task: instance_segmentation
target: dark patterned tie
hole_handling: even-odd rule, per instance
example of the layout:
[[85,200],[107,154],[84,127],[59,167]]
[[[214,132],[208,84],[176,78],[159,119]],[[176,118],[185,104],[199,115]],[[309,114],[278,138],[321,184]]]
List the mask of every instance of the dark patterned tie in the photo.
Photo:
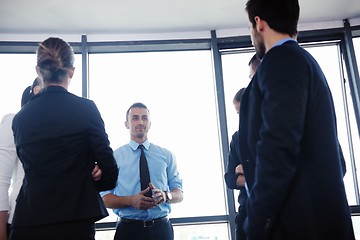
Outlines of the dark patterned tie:
[[[141,152],[140,159],[140,177],[141,191],[149,187],[150,179],[149,169],[148,167],[147,160],[144,153],[144,147],[143,145],[139,145],[138,148],[140,148]],[[151,197],[152,194],[151,191],[150,191],[146,193],[145,196],[150,197]]]

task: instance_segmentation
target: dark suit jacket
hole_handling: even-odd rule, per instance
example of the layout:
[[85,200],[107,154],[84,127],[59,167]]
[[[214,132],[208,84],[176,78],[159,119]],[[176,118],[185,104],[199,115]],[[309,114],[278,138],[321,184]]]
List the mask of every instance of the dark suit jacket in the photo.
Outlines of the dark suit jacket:
[[239,187],[236,183],[238,176],[235,172],[236,167],[240,164],[242,164],[240,153],[239,144],[239,133],[237,130],[232,136],[230,144],[230,148],[229,152],[228,161],[225,174],[224,176],[226,184],[229,189],[238,189],[240,190],[238,198],[239,206],[237,215],[235,219],[236,227],[236,239],[238,240],[242,239],[246,239],[246,236],[244,232],[242,227],[246,216],[245,207],[246,203],[247,195],[245,187]]
[[[13,130],[17,152],[24,168],[25,174],[24,182],[17,199],[17,204],[13,221],[13,226],[28,226],[48,224],[74,220],[91,219],[96,221],[108,215],[107,211],[98,192],[104,190],[113,189],[116,183],[118,171],[112,150],[109,145],[108,137],[104,129],[104,124],[96,105],[90,100],[78,97],[70,93],[60,86],[50,86],[34,97],[15,117],[13,121]],[[96,161],[102,171],[102,180],[94,183],[91,173]]]
[[240,191],[238,198],[238,203],[239,201],[240,206],[244,207],[246,201],[247,195],[245,187],[240,187],[236,184],[237,178],[238,177],[235,173],[235,168],[240,164],[242,164],[240,157],[239,140],[239,132],[237,131],[232,135],[232,139],[230,143],[230,147],[227,166],[225,175],[224,176],[226,184],[229,189],[239,189]]
[[343,172],[340,149],[337,136],[336,117],[331,94],[326,80],[317,62],[303,49],[296,42],[288,41],[282,45],[270,49],[265,56],[256,74],[247,88],[242,99],[240,118],[240,151],[248,187],[250,188],[250,196],[247,200],[247,217],[244,226],[250,240],[266,239],[281,240],[305,239],[309,240],[354,239],[351,217],[343,182]]

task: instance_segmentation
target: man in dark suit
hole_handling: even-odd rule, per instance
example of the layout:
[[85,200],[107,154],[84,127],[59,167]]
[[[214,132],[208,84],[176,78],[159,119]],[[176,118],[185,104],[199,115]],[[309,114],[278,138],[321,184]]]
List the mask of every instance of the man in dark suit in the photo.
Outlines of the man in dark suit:
[[244,229],[249,240],[269,239],[274,240],[292,240],[296,239],[319,240],[340,239],[344,240],[355,239],[343,181],[344,168],[341,161],[341,149],[338,142],[335,112],[331,93],[324,75],[314,58],[296,43],[299,8],[298,0],[249,0],[245,6],[249,17],[252,42],[258,55],[262,62],[244,94],[240,111],[240,152],[249,194],[246,205],[247,217],[244,224]]
[[[58,38],[49,38],[40,44],[37,53],[37,70],[40,80],[44,83],[44,88],[28,102],[14,118],[12,126],[17,153],[23,165],[25,175],[22,187],[19,193],[10,236],[10,240],[33,239],[60,239],[71,239],[94,240],[95,232],[95,222],[105,217],[108,213],[98,191],[111,189],[115,187],[118,171],[104,126],[103,121],[95,104],[90,100],[73,95],[67,91],[68,86],[75,70],[73,66],[74,54],[69,44]],[[94,181],[92,174],[95,165],[98,165],[102,172],[101,178]]]

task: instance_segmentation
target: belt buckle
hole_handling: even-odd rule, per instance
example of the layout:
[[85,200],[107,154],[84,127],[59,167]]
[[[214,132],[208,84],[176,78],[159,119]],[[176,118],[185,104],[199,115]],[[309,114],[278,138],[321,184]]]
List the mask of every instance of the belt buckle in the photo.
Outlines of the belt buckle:
[[143,222],[143,227],[146,228],[150,227],[154,227],[155,223],[155,221],[153,220],[146,220],[144,221]]

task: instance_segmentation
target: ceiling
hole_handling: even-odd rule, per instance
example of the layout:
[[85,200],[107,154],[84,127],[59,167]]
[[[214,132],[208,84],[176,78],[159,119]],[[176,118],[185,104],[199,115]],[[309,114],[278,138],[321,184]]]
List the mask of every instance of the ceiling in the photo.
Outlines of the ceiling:
[[[246,0],[184,0],[180,1],[168,0],[93,0],[0,0],[0,35],[33,34],[84,34],[88,35],[115,34],[154,34],[165,33],[198,32],[214,30],[220,31],[230,29],[247,29],[248,23],[245,8]],[[299,0],[301,10],[299,24],[310,24],[320,22],[332,22],[337,21],[341,23],[343,19],[360,19],[360,0]]]

